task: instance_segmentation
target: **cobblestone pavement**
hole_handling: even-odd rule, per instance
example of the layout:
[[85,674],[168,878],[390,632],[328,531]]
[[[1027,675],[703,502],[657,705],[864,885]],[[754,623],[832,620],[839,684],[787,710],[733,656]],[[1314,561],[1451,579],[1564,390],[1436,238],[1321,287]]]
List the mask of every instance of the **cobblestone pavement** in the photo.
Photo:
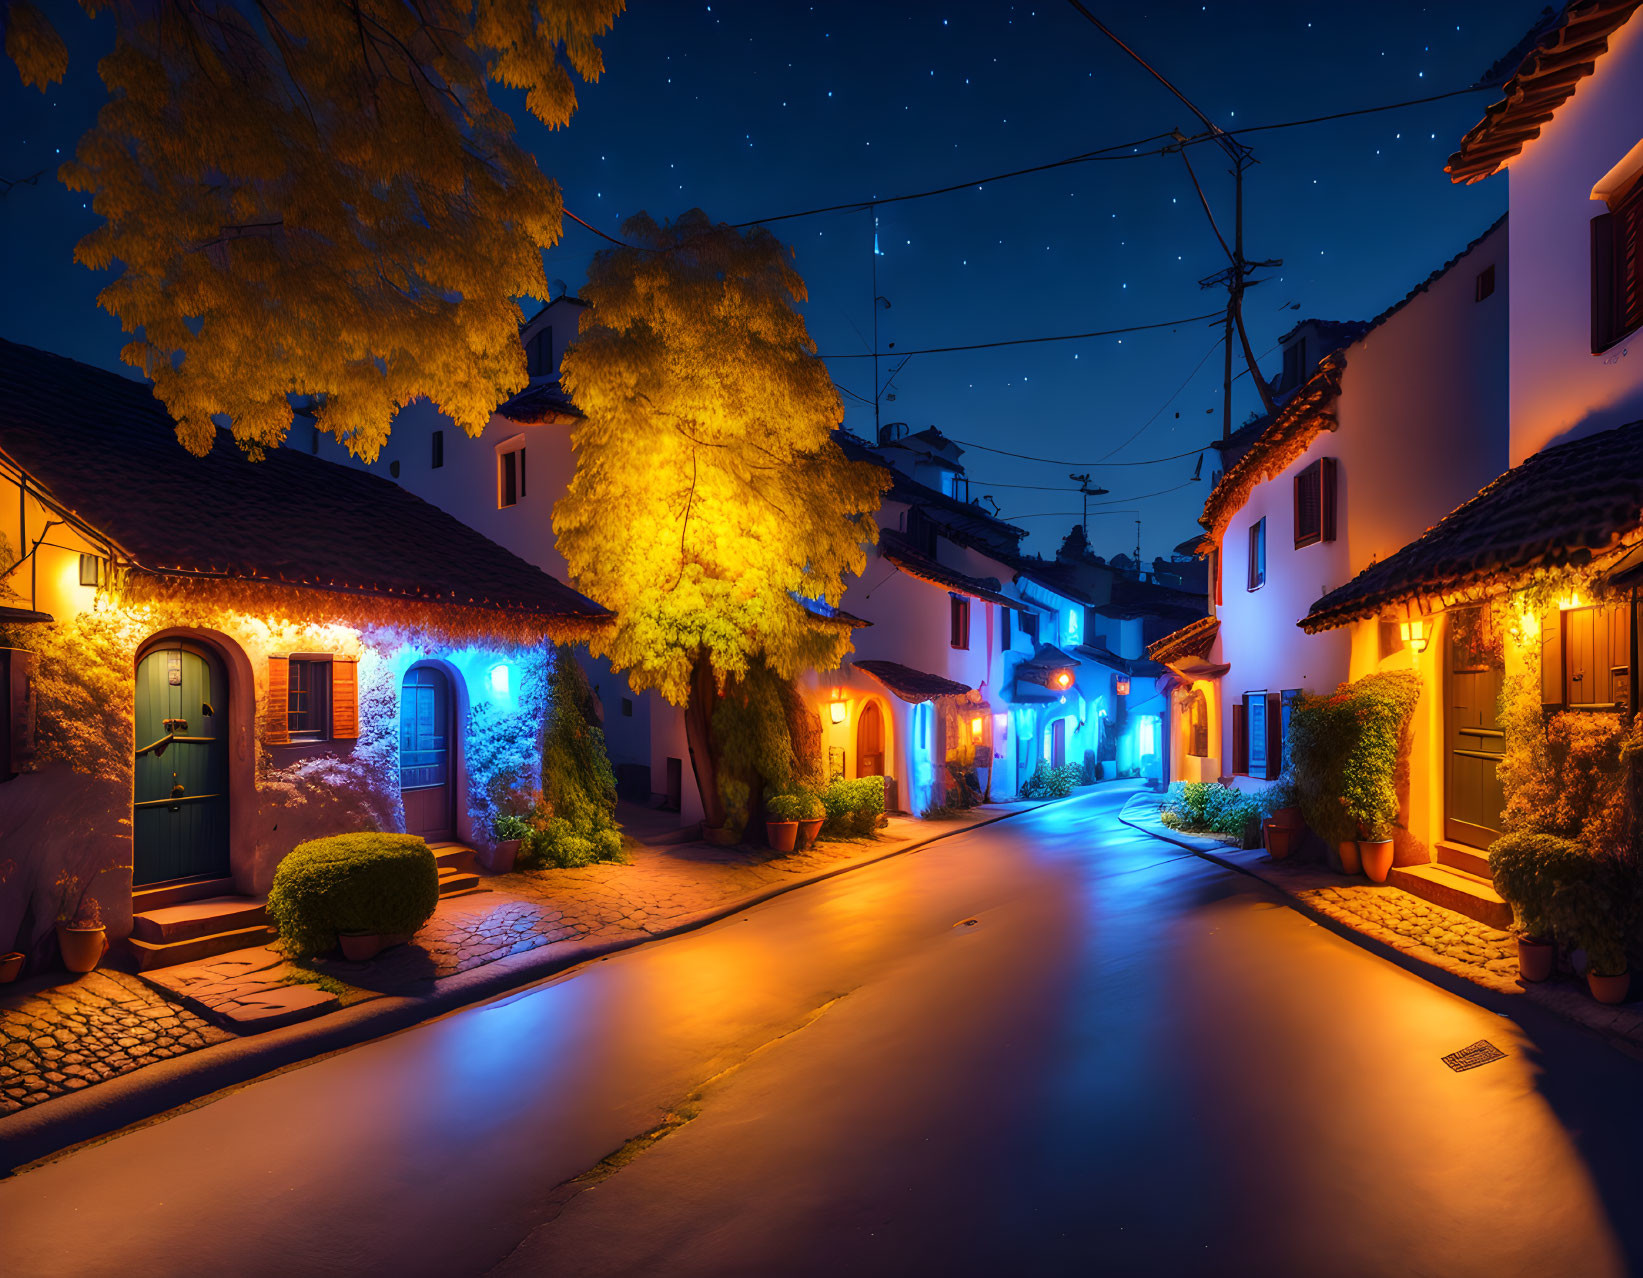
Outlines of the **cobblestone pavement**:
[[601,942],[664,932],[702,914],[725,908],[783,885],[882,856],[916,837],[934,834],[929,824],[895,821],[874,840],[830,842],[784,856],[697,843],[630,849],[631,863],[518,872],[485,880],[487,891],[445,900],[411,943],[386,952],[364,965],[331,958],[314,966],[351,984],[386,993],[408,993],[456,973],[561,941]]
[[[0,1117],[69,1091],[211,1044],[384,994],[423,995],[441,978],[559,942],[616,940],[662,933],[691,919],[818,875],[876,859],[918,840],[953,834],[1035,803],[995,805],[965,819],[936,823],[895,818],[872,839],[827,842],[789,855],[697,844],[632,847],[630,863],[520,873],[484,878],[487,890],[445,899],[410,943],[389,949],[367,964],[315,959],[311,968],[348,986],[339,998],[317,988],[264,946],[138,977],[109,967],[35,992],[0,997]],[[203,1019],[196,1011],[209,1012],[228,1028]]]
[[0,1116],[234,1036],[164,999],[135,976],[112,970],[99,970],[51,988],[0,998]]
[[[1518,989],[1516,948],[1511,935],[1387,885],[1349,884],[1340,886],[1296,890],[1295,895],[1306,904],[1377,939],[1392,943],[1398,937],[1442,961],[1436,964],[1450,970],[1461,969],[1480,984]],[[1287,878],[1281,865],[1272,866],[1274,879]]]

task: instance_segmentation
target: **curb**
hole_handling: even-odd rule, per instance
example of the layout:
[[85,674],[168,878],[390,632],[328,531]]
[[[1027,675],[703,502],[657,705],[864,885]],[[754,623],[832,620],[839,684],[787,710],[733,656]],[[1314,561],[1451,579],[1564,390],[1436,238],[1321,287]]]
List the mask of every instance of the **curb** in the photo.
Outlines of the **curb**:
[[1625,1053],[1643,1059],[1643,1002],[1636,1001],[1616,1007],[1602,1005],[1560,983],[1503,982],[1495,986],[1434,963],[1415,953],[1358,929],[1348,923],[1307,903],[1281,884],[1218,852],[1224,845],[1152,828],[1130,818],[1128,810],[1139,794],[1126,802],[1117,815],[1119,822],[1153,839],[1178,846],[1226,869],[1238,872],[1280,894],[1289,907],[1339,936],[1429,982],[1500,1015],[1520,1018],[1525,1004],[1594,1033]]
[[994,814],[959,829],[944,830],[901,844],[868,859],[827,870],[685,918],[664,930],[593,943],[557,942],[442,978],[427,995],[384,995],[312,1019],[203,1048],[61,1095],[0,1120],[0,1179],[85,1143],[93,1142],[263,1076],[409,1028],[636,947],[700,929],[775,898],[1082,795],[1077,794]]

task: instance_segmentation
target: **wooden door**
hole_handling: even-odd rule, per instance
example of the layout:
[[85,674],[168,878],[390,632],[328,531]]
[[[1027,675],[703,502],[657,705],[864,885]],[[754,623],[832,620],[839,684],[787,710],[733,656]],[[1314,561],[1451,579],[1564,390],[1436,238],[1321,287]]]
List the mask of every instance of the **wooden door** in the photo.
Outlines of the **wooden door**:
[[1486,847],[1499,836],[1504,796],[1498,773],[1505,739],[1496,717],[1503,679],[1503,659],[1498,636],[1493,633],[1488,605],[1450,610],[1446,615],[1446,686],[1445,719],[1446,775],[1445,838],[1474,847]]
[[454,833],[454,796],[451,721],[452,696],[448,678],[439,668],[420,665],[408,671],[403,682],[400,723],[400,773],[406,832],[431,841],[451,839]]
[[138,662],[135,705],[136,739],[133,802],[133,883],[138,886],[195,878],[221,878],[230,874],[229,834],[227,682],[220,660],[205,647],[174,641],[151,650]]
[[1051,766],[1057,768],[1064,766],[1066,761],[1066,720],[1062,718],[1054,721],[1052,726],[1051,747]]
[[869,701],[863,709],[858,721],[857,759],[858,763],[858,777],[884,775],[884,731],[882,715],[877,702]]

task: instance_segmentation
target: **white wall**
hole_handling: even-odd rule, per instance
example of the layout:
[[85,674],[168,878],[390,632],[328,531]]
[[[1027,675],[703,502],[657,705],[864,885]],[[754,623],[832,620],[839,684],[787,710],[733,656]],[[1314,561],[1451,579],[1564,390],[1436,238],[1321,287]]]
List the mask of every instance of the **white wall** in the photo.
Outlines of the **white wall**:
[[[1229,524],[1223,542],[1223,598],[1217,660],[1232,665],[1220,683],[1227,708],[1252,691],[1328,691],[1350,677],[1351,640],[1347,628],[1307,635],[1296,626],[1316,599],[1416,538],[1507,468],[1507,332],[1508,310],[1507,228],[1502,225],[1430,287],[1346,350],[1336,432],[1321,432],[1301,457],[1273,479],[1258,484]],[[1293,478],[1300,470],[1322,456],[1337,459],[1337,540],[1294,547]],[[1246,589],[1249,528],[1266,517],[1266,583],[1254,592]],[[1496,292],[1482,302],[1475,299],[1475,278],[1492,263],[1496,271]],[[1222,773],[1232,765],[1232,716],[1222,713]]]
[[1609,38],[1609,51],[1598,58],[1594,71],[1508,166],[1512,230],[1511,349],[1511,461],[1513,465],[1548,445],[1643,418],[1643,331],[1598,355],[1590,351],[1590,221],[1606,207],[1590,198],[1591,188],[1643,138],[1643,19],[1634,18]]

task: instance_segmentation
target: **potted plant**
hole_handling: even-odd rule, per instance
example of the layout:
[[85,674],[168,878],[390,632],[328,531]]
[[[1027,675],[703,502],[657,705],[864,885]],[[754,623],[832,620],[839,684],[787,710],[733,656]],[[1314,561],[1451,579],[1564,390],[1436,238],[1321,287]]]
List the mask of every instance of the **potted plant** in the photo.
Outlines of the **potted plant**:
[[1558,932],[1571,938],[1586,954],[1586,978],[1592,997],[1603,1004],[1618,1004],[1626,999],[1631,978],[1627,969],[1626,944],[1633,910],[1628,878],[1610,858],[1590,855],[1582,871],[1558,883],[1552,894],[1552,919]]
[[811,791],[801,791],[798,796],[801,800],[803,813],[798,822],[798,848],[803,849],[813,846],[821,831],[825,818],[825,808],[818,796]]
[[506,873],[514,870],[522,840],[530,835],[532,828],[526,818],[517,814],[500,814],[493,820],[492,827],[493,842],[486,857],[487,868],[494,873]]
[[1374,883],[1386,883],[1394,858],[1393,826],[1388,822],[1379,822],[1374,825],[1360,828],[1360,838],[1357,842],[1359,856],[1364,874]]
[[56,933],[62,958],[66,969],[79,975],[94,970],[108,948],[105,924],[101,918],[99,902],[82,891],[74,907],[68,907],[66,896],[56,924]]
[[769,797],[765,802],[766,816],[765,826],[767,842],[774,851],[785,853],[795,851],[800,819],[809,819],[810,810],[804,796],[792,793],[779,793]]
[[1547,834],[1524,831],[1505,833],[1489,847],[1488,864],[1496,890],[1512,909],[1521,978],[1526,982],[1544,981],[1551,975],[1557,955],[1551,913],[1553,892],[1560,876],[1579,864],[1586,855],[1577,843]]
[[10,983],[16,979],[20,973],[25,959],[24,953],[20,951],[13,951],[0,956],[0,984]]
[[1287,768],[1267,789],[1262,796],[1264,809],[1270,813],[1270,821],[1295,831],[1299,830],[1303,823],[1295,784],[1291,772]]
[[1280,861],[1286,859],[1292,851],[1299,832],[1296,828],[1275,819],[1269,819],[1263,823],[1265,847],[1273,861]]

